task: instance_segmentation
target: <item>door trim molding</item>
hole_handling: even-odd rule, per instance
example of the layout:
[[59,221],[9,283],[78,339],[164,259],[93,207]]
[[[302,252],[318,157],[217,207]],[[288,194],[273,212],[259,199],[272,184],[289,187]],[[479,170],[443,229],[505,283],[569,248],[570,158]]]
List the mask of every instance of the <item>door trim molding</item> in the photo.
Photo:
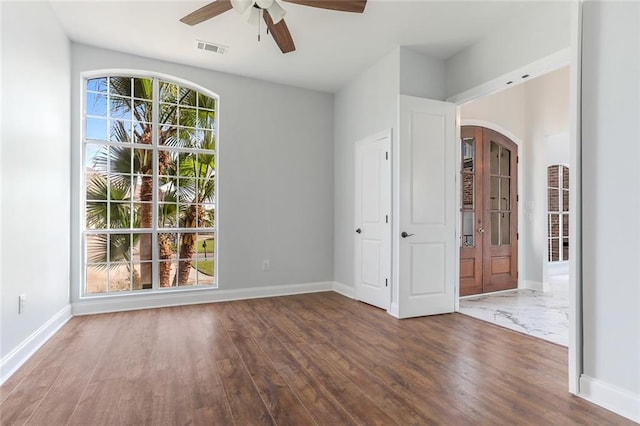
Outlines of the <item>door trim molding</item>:
[[[388,139],[389,159],[389,201],[389,252],[388,285],[387,289],[388,293],[388,305],[384,308],[388,313],[391,309],[392,301],[393,275],[393,262],[394,240],[393,236],[394,216],[394,203],[393,205],[394,183],[393,179],[394,167],[394,142],[392,136],[393,134],[392,127],[381,131],[355,141],[353,145],[354,159],[354,187],[356,182],[355,171],[359,169],[357,164],[358,160],[358,146],[374,142],[384,139]],[[361,300],[358,294],[357,270],[359,257],[355,252],[359,249],[355,242],[353,246],[354,250],[353,274],[354,280],[353,292],[349,297],[357,300]],[[353,224],[352,229],[356,229],[356,209],[354,206],[353,217]],[[356,198],[356,194],[354,189],[354,205]],[[355,235],[353,241],[355,241]]]
[[[446,100],[457,105],[458,121],[461,106],[469,101],[495,93],[506,88],[504,84],[513,75],[517,82],[523,71],[534,77],[548,73],[567,65],[570,70],[570,115],[569,120],[570,156],[575,178],[570,180],[570,211],[574,212],[575,219],[570,222],[570,243],[575,248],[570,260],[569,305],[568,377],[568,392],[580,396],[581,377],[583,370],[583,349],[582,332],[583,328],[582,307],[582,241],[579,232],[581,228],[581,117],[581,60],[582,22],[583,6],[582,1],[571,2],[570,23],[570,35],[569,46],[520,68],[470,89],[450,97]],[[456,178],[456,192],[460,193],[460,179]],[[460,168],[460,144],[458,144],[457,163]],[[455,311],[459,311],[459,297],[456,297]],[[456,238],[460,235],[459,224],[456,230]],[[456,272],[456,280],[459,281],[459,274]],[[459,252],[456,256],[459,265]],[[458,210],[460,205],[458,200]]]

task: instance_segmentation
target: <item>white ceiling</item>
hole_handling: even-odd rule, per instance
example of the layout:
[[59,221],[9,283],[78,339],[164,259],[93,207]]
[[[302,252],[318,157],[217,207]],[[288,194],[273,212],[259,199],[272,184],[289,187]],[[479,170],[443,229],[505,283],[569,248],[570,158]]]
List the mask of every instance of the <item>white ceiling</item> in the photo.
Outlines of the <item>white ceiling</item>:
[[[540,2],[526,1],[487,1],[369,0],[363,14],[337,12],[282,2],[283,7],[287,10],[286,21],[298,50],[283,56],[271,38],[263,33],[261,42],[257,41],[257,27],[251,26],[234,10],[192,27],[179,22],[181,18],[210,1],[54,1],[51,5],[68,35],[73,41],[138,55],[312,89],[334,92],[395,47],[404,46],[444,60],[472,44],[501,23],[529,13]],[[229,46],[228,54],[220,55],[194,49],[196,39]]]

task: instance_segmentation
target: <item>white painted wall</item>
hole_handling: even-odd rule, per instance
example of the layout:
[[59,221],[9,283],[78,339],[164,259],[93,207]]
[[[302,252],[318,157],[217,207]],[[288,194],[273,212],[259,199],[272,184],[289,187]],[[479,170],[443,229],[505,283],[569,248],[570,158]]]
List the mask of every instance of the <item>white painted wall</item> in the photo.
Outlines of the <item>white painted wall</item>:
[[640,159],[640,2],[585,2],[583,23],[582,88],[583,231],[583,311],[584,375],[581,381],[581,392],[589,391],[588,397],[607,403],[619,412],[625,411],[640,423],[640,219],[640,177],[638,170]]
[[[444,61],[426,56],[404,47],[400,47],[392,51],[343,88],[335,95],[334,166],[335,180],[334,185],[335,207],[334,262],[334,280],[346,286],[345,292],[352,292],[354,284],[354,166],[355,142],[388,129],[392,129],[392,151],[397,145],[399,104],[398,97],[401,94],[434,99],[444,99]],[[395,170],[392,185],[394,194],[398,193],[398,163],[392,152],[392,159]],[[397,201],[391,216],[397,216]],[[397,291],[392,296],[392,304],[397,301]]]
[[387,129],[392,129],[392,139],[396,137],[398,121],[398,96],[400,88],[399,49],[396,49],[385,56],[341,90],[335,95],[334,110],[334,243],[334,280],[348,287],[345,292],[353,292],[354,282],[354,186],[355,142]]
[[[549,137],[569,132],[569,89],[569,68],[565,67],[524,84],[525,92],[525,116],[526,128],[524,149],[521,163],[525,162],[524,201],[523,242],[527,255],[524,259],[524,267],[528,281],[535,283],[543,283],[543,288],[548,289],[547,264],[547,178],[548,157],[554,154],[549,149],[548,143],[555,139]],[[555,140],[562,145],[557,151],[565,151],[567,156],[564,162],[569,164],[569,138]]]
[[529,13],[498,27],[480,41],[450,58],[446,62],[446,97],[448,98],[507,74],[512,71],[560,51],[569,47],[570,36],[570,2],[541,2],[535,13]]
[[[562,133],[567,134],[569,127],[569,68],[565,67],[529,81],[463,105],[460,114],[462,124],[471,124],[486,125],[514,138],[519,145],[518,152],[520,157],[518,190],[520,195],[519,212],[519,277],[523,285],[541,289],[546,279],[544,274],[546,259],[546,208],[547,204],[546,187],[546,168],[549,164],[549,158],[555,158],[562,152],[566,153],[563,163],[568,163],[568,137],[563,139],[554,137]],[[551,140],[564,146],[561,147],[550,145]]]
[[[0,210],[2,214],[0,226],[1,263],[0,267],[1,295],[0,357],[3,366],[0,378],[4,378],[13,366],[6,363],[10,353],[69,305],[69,173],[70,45],[48,3],[15,3],[1,2],[2,111],[1,142],[2,150],[0,176],[2,196]],[[27,296],[25,313],[18,314],[18,296],[23,293]]]
[[405,47],[400,47],[399,52],[399,73],[400,94],[437,100],[445,100],[445,95],[445,64],[443,60],[430,57]]
[[[112,69],[137,69],[167,74],[193,82],[220,95],[219,234],[219,290],[258,288],[270,286],[333,281],[333,98],[331,94],[295,88],[217,72],[139,57],[73,43],[71,76],[72,86],[72,166],[75,174],[80,172],[80,113],[79,109],[81,73],[89,70]],[[78,302],[80,263],[78,211],[74,206],[72,213],[72,254],[72,301]],[[77,206],[79,190],[76,178],[72,190],[72,205]],[[262,259],[270,260],[270,271],[262,272]]]

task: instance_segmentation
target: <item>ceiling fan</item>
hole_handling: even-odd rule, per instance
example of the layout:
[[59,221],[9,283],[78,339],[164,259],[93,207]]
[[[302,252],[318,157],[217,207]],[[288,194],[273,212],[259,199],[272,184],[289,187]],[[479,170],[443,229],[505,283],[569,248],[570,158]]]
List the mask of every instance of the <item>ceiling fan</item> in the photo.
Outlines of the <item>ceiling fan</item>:
[[[267,29],[271,34],[282,53],[289,53],[296,49],[290,32],[283,18],[286,12],[280,4],[280,0],[217,0],[183,17],[180,21],[189,25],[195,25],[219,15],[229,10],[234,9],[245,16],[252,23],[259,23],[261,17],[267,25]],[[291,3],[307,6],[345,12],[362,13],[368,0],[281,0]]]

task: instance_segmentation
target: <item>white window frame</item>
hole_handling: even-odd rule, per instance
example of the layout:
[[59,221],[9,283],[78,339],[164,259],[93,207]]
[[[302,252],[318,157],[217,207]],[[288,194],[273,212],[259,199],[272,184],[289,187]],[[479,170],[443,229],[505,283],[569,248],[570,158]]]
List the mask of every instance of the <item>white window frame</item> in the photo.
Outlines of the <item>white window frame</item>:
[[[80,140],[80,173],[79,186],[80,194],[78,206],[79,212],[79,222],[80,272],[79,299],[111,298],[115,297],[149,295],[173,292],[185,292],[217,289],[219,272],[219,172],[220,158],[219,151],[220,143],[219,130],[220,96],[210,90],[186,80],[174,76],[152,72],[136,70],[99,70],[81,73],[81,96],[79,116],[81,125]],[[85,167],[87,142],[86,135],[86,115],[87,81],[91,79],[103,78],[112,76],[153,79],[152,100],[152,118],[154,129],[158,129],[159,111],[159,81],[172,83],[195,91],[215,100],[215,150],[176,148],[170,150],[175,151],[214,154],[216,163],[214,181],[215,188],[214,197],[215,215],[214,226],[205,228],[159,228],[157,219],[159,199],[154,197],[152,203],[152,212],[153,216],[151,228],[104,229],[88,230],[86,226],[86,176]],[[85,235],[92,234],[126,234],[142,233],[152,233],[152,289],[145,289],[99,293],[86,293],[86,258]],[[159,288],[159,251],[157,241],[158,234],[165,232],[185,232],[214,234],[214,268],[213,285],[195,285]],[[153,131],[151,148],[154,158],[153,186],[157,189],[159,177],[155,171],[157,166],[159,148],[157,131]],[[141,148],[141,144],[106,141],[96,141],[104,146],[115,146],[131,148]]]
[[[547,186],[547,241],[547,263],[556,264],[563,262],[567,262],[569,259],[564,259],[564,252],[563,248],[564,238],[569,239],[569,235],[564,235],[564,216],[569,215],[570,211],[568,210],[564,211],[564,199],[563,195],[564,191],[570,192],[570,188],[565,189],[563,185],[564,180],[564,167],[570,170],[569,165],[560,163],[550,164],[547,167]],[[553,213],[559,215],[559,234],[558,238],[559,248],[559,260],[550,260],[551,254],[550,241],[556,237],[550,237],[550,217]],[[551,188],[549,185],[548,171],[550,167],[558,167],[558,188]],[[558,191],[558,211],[549,211],[549,193],[551,189]],[[569,258],[571,257],[571,251],[569,251]],[[571,246],[569,246],[569,250],[571,250]]]

